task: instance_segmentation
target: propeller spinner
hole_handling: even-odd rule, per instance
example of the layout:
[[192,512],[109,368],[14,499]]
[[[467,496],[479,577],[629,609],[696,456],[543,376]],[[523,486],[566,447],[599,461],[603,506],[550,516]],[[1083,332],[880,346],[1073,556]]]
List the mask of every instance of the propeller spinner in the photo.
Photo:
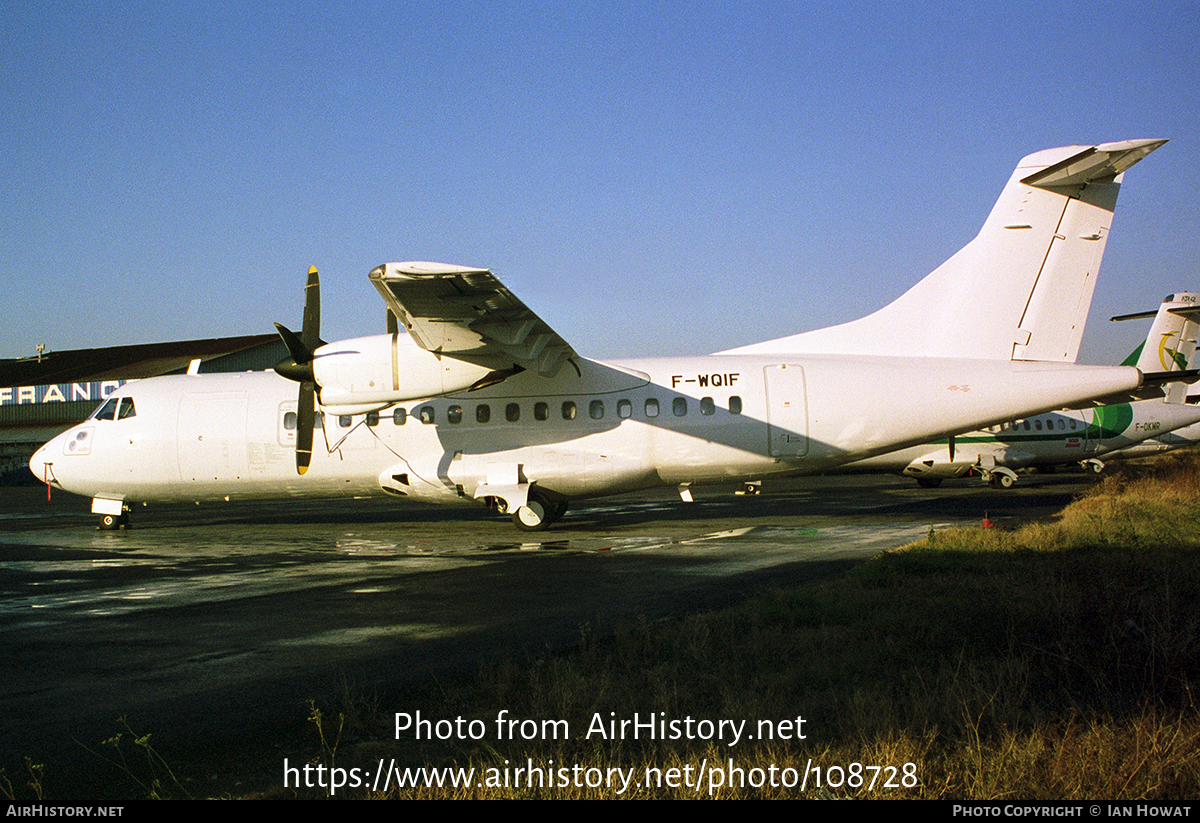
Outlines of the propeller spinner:
[[318,272],[315,266],[309,269],[305,290],[305,302],[302,331],[299,336],[279,323],[274,323],[290,355],[274,366],[275,371],[284,377],[299,383],[297,410],[296,464],[298,474],[305,474],[311,462],[315,423],[316,385],[312,362],[315,350],[325,343],[320,338],[320,289]]

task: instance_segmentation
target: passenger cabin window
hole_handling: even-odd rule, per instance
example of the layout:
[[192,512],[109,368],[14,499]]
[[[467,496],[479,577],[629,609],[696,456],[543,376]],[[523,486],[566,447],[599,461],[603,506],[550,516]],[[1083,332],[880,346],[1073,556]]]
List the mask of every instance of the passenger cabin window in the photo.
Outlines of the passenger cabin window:
[[617,408],[617,413],[619,418],[624,419],[628,418],[632,416],[632,404],[630,400],[626,399],[622,399],[618,401]]
[[549,413],[548,410],[548,404],[545,402],[536,402],[534,405],[534,418],[538,421],[547,421]]
[[373,411],[366,414],[366,421],[368,426],[373,427],[378,425],[380,419],[378,411]]
[[510,403],[506,405],[505,412],[505,419],[509,422],[517,422],[520,418],[520,406],[516,403]]
[[352,417],[349,415],[341,415],[338,419],[340,428],[349,428],[352,423]]
[[435,412],[432,406],[426,406],[419,409],[418,416],[422,424],[430,425],[435,422]]
[[394,411],[392,416],[394,425],[399,426],[404,425],[407,419],[407,410],[403,408],[396,408]]
[[589,405],[589,414],[591,418],[596,420],[603,419],[605,411],[603,401],[599,400],[592,400]]
[[648,398],[644,404],[644,412],[647,418],[656,418],[660,412],[659,401],[654,398]]
[[728,409],[731,414],[740,414],[742,411],[742,399],[738,396],[731,396],[729,399]]
[[[298,423],[298,416],[296,412],[286,412],[284,416],[284,426],[285,430],[296,430]],[[314,428],[319,429],[323,428],[323,413],[317,412],[314,418]]]
[[490,406],[487,404],[478,404],[475,413],[477,423],[484,424],[488,423],[490,420]]
[[680,417],[687,415],[687,399],[682,397],[676,397],[672,402],[672,409],[675,416]]
[[703,397],[700,401],[700,411],[702,415],[710,416],[715,413],[715,403],[712,397]]
[[565,401],[562,405],[562,418],[565,420],[574,420],[577,415],[577,408],[575,403],[571,401]]
[[450,424],[461,424],[463,417],[463,411],[461,406],[457,405],[451,405],[447,410],[447,419]]

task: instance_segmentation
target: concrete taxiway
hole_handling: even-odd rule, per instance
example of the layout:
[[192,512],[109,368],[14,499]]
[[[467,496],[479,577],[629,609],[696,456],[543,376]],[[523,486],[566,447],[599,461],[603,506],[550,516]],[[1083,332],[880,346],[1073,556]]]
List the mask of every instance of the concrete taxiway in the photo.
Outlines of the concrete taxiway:
[[693,505],[664,490],[577,505],[553,530],[534,535],[517,532],[506,518],[480,509],[424,508],[388,500],[161,507],[134,510],[129,531],[97,532],[87,501],[58,493],[47,505],[44,489],[0,489],[0,653],[5,675],[0,686],[0,766],[19,774],[24,755],[57,769],[86,768],[100,742],[116,733],[122,716],[136,733],[152,732],[159,746],[202,750],[265,737],[304,716],[305,699],[335,694],[345,681],[380,691],[477,669],[481,661],[577,642],[581,632],[605,633],[620,621],[678,615],[728,604],[775,586],[843,572],[851,563],[922,537],[930,528],[1049,517],[1092,481],[1080,475],[1054,475],[1002,493],[968,480],[931,491],[899,478],[807,478],[768,484],[761,496],[735,497],[730,489],[698,489]]

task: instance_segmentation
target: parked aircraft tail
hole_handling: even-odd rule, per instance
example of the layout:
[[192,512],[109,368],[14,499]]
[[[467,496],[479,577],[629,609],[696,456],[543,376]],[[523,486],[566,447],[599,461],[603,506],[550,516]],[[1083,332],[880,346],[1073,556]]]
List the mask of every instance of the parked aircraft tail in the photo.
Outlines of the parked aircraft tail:
[[890,305],[857,321],[722,352],[726,354],[812,353],[913,356],[1075,362],[1124,171],[1167,141],[1163,140],[1131,140],[1087,147],[1073,146],[1039,151],[1021,160],[976,238]]
[[[1155,317],[1146,339],[1121,365],[1134,365],[1145,374],[1188,370],[1197,347],[1197,339],[1200,332],[1200,294],[1181,292],[1166,297],[1157,312],[1145,312],[1113,317],[1113,321]],[[1188,385],[1181,381],[1165,385],[1167,403],[1185,403]]]

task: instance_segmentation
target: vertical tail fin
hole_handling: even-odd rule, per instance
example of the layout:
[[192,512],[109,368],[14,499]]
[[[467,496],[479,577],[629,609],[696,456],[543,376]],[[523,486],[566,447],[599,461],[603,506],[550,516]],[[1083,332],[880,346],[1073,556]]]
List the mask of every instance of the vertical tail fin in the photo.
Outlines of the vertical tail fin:
[[[1197,339],[1200,332],[1200,294],[1182,292],[1166,296],[1158,311],[1152,314],[1155,318],[1145,341],[1121,365],[1135,365],[1145,374],[1186,370],[1190,364],[1197,347]],[[1173,383],[1165,385],[1166,403],[1185,403],[1188,386],[1183,383]],[[1142,318],[1152,315],[1146,312],[1110,318],[1115,321]]]
[[1072,362],[1076,359],[1123,172],[1167,141],[1163,140],[1134,140],[1087,147],[1075,146],[1045,150],[1022,158],[979,234],[969,244],[891,304],[857,321],[740,348],[723,353],[814,353],[912,356]]

